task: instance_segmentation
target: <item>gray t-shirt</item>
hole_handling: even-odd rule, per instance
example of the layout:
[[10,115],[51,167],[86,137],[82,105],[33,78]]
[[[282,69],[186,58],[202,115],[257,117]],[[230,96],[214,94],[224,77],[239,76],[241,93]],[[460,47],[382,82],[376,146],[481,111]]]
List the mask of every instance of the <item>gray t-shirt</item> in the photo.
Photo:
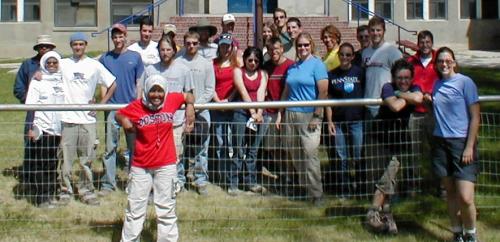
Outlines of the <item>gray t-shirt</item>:
[[194,82],[194,89],[195,103],[205,104],[204,103],[212,102],[211,101],[214,95],[215,89],[215,77],[214,70],[212,62],[197,54],[191,59],[186,55],[180,56],[177,60],[181,62],[189,68],[192,74]]
[[[362,60],[363,64],[366,69],[366,83],[364,97],[367,98],[380,98],[382,87],[385,83],[391,82],[391,68],[394,62],[402,58],[402,53],[394,46],[386,42],[385,42],[378,48],[369,47],[363,50],[362,55]],[[368,105],[367,107],[374,117],[378,113],[379,105]]]
[[[193,75],[191,73],[188,67],[178,60],[174,60],[168,68],[161,63],[157,63],[146,67],[141,78],[142,85],[148,77],[152,75],[158,74],[164,77],[167,81],[167,92],[189,92],[193,91],[194,87]],[[174,116],[174,126],[178,126],[183,124],[185,120],[185,110],[178,110]]]

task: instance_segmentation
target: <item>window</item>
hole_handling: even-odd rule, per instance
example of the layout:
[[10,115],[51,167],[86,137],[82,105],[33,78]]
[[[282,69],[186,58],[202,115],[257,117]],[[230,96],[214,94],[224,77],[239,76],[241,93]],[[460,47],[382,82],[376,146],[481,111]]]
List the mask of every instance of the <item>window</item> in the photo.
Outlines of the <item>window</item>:
[[407,0],[407,19],[423,19],[423,0]]
[[482,14],[481,18],[484,19],[498,19],[499,16],[498,11],[498,0],[482,0]]
[[39,21],[40,19],[40,0],[24,0],[24,21]]
[[392,19],[392,7],[391,0],[376,0],[375,3],[375,13],[385,18]]
[[477,17],[476,14],[476,1],[478,0],[460,0],[460,16],[462,19],[466,19],[471,18],[469,19],[474,19]]
[[[152,4],[152,0],[111,0],[111,8],[112,22],[114,23],[140,11],[145,9],[149,4]],[[131,22],[125,23],[129,25],[134,24],[138,25],[142,19],[142,16],[134,16]],[[149,13],[145,13],[144,15],[149,15]]]
[[447,15],[446,10],[447,9],[446,4],[446,0],[429,0],[429,18],[432,19],[446,19]]
[[55,0],[55,26],[60,27],[92,27],[97,26],[97,11],[96,0]]
[[[351,9],[351,19],[356,20],[357,20],[359,16],[360,21],[361,20],[368,20],[368,14],[364,11],[369,9],[369,5],[368,0],[353,0],[352,3],[353,3]],[[359,12],[356,4],[359,4],[360,8]]]
[[0,17],[0,21],[3,22],[13,22],[17,21],[17,0],[2,0],[1,3],[0,7],[1,7]]

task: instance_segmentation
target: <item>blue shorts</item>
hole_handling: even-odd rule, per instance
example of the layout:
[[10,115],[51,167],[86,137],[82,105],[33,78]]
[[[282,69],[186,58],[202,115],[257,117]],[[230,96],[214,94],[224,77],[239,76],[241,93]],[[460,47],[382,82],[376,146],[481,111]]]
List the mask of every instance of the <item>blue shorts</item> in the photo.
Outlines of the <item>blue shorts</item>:
[[479,171],[479,166],[477,156],[477,147],[474,145],[473,152],[473,162],[465,165],[462,161],[462,155],[466,145],[467,139],[465,138],[444,138],[435,136],[432,155],[432,167],[435,174],[440,178],[447,177],[452,177],[459,180],[464,180],[472,182],[476,182]]

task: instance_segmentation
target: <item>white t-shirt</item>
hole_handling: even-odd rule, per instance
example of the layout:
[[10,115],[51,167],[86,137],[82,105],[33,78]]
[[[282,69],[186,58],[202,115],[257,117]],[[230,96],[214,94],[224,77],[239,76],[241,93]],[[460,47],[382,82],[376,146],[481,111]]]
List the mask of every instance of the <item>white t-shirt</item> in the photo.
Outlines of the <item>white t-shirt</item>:
[[[366,98],[380,98],[381,96],[382,86],[386,83],[391,82],[391,70],[393,63],[402,58],[402,53],[394,46],[386,42],[377,48],[370,47],[363,49],[362,56],[363,63],[366,69],[365,95],[363,96]],[[375,105],[368,105],[368,109],[374,117],[378,112],[379,106]]]
[[137,42],[129,46],[128,45],[128,50],[130,50],[138,52],[141,56],[142,61],[144,65],[145,66],[146,66],[158,63],[160,60],[159,53],[157,47],[157,42],[151,41],[150,42],[147,47],[139,46],[139,42]]
[[[105,85],[108,89],[113,84],[115,77],[98,61],[88,57],[85,57],[79,61],[72,58],[65,58],[61,60],[61,70],[63,77],[63,84],[65,95],[65,104],[88,104],[94,97],[97,84]],[[62,121],[67,123],[82,124],[90,124],[96,122],[96,118],[92,116],[88,115],[89,111],[68,111],[63,112]]]
[[[30,83],[26,99],[26,104],[64,104],[64,92],[62,80],[62,76],[57,73],[50,75],[42,75],[41,81],[33,80]],[[33,123],[44,132],[53,135],[61,135],[61,112],[53,111],[35,111]]]

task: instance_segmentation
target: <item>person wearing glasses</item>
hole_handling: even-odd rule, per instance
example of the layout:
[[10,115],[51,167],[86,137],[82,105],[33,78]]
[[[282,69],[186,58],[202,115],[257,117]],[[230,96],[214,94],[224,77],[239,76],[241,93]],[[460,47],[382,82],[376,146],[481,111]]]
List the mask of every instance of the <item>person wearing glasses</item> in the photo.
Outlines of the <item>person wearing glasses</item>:
[[[228,176],[229,183],[228,194],[234,196],[238,194],[239,176],[243,176],[244,183],[249,191],[256,193],[265,193],[266,189],[257,183],[257,170],[256,165],[257,153],[265,131],[263,127],[264,115],[264,109],[249,108],[251,109],[238,109],[234,111],[233,122],[233,132],[235,143],[235,154],[231,163],[229,177]],[[261,68],[263,60],[263,56],[261,50],[255,47],[248,47],[243,54],[243,58],[244,64],[242,68],[235,68],[233,71],[233,79],[237,92],[235,101],[252,102],[260,102],[264,101],[267,87],[267,73]],[[243,165],[247,171],[243,173]]]
[[[179,186],[183,187],[186,182],[187,178],[192,182],[200,195],[208,196],[207,184],[208,186],[208,156],[210,120],[210,115],[209,110],[203,109],[198,109],[195,113],[195,131],[186,135],[186,153],[177,166],[179,182]],[[199,33],[190,31],[184,35],[184,45],[187,51],[176,59],[181,62],[189,68],[193,76],[194,86],[194,91],[195,103],[200,104],[210,103],[215,93],[215,76],[212,62],[198,54],[199,38]],[[188,161],[187,176],[186,173],[184,156]]]
[[277,27],[277,29],[279,33],[279,37],[281,41],[284,46],[288,46],[291,42],[290,36],[288,35],[287,28],[287,14],[285,10],[280,8],[276,8],[273,13],[273,17],[274,23]]
[[358,49],[355,53],[355,57],[351,63],[358,66],[362,66],[363,62],[362,61],[362,54],[363,50],[371,46],[371,42],[369,30],[369,29],[368,25],[361,25],[356,28],[356,38],[360,45],[360,49]]
[[[363,140],[363,121],[364,110],[363,106],[357,106],[345,107],[340,106],[336,107],[326,107],[326,118],[328,125],[328,133],[332,139],[329,144],[335,144],[329,153],[332,161],[335,155],[340,159],[340,170],[341,174],[338,178],[337,182],[340,186],[340,197],[346,197],[350,192],[354,192],[356,188],[355,177],[356,173],[351,171],[355,171],[355,167],[360,165]],[[365,78],[363,69],[360,67],[351,63],[354,58],[354,47],[349,43],[343,43],[339,48],[338,55],[340,59],[340,67],[329,72],[328,99],[356,99],[363,98],[364,92],[364,85]],[[350,151],[350,147],[352,147],[352,154]]]
[[[57,175],[58,161],[57,152],[61,138],[61,124],[60,120],[61,116],[60,112],[52,111],[35,111],[33,123],[30,126],[28,133],[29,140],[27,144],[29,152],[25,162],[29,168],[27,184],[34,196],[32,202],[36,205],[42,208],[54,208],[57,204],[55,197],[57,189]],[[41,80],[32,81],[29,86],[26,99],[26,104],[64,104],[64,91],[62,83],[62,78],[61,69],[59,65],[61,58],[57,52],[49,51],[43,55],[40,61],[40,70],[42,74]]]
[[341,40],[341,34],[339,30],[333,25],[328,25],[321,30],[321,39],[325,46],[327,51],[322,59],[327,68],[327,71],[331,71],[340,66],[340,60],[338,55],[339,47]]
[[[287,146],[289,150],[289,159],[292,161],[299,178],[298,184],[305,187],[307,197],[312,199],[313,205],[320,206],[322,203],[323,190],[321,176],[320,161],[318,156],[321,133],[321,123],[323,119],[323,107],[290,107],[286,109],[286,113],[284,121]],[[321,60],[314,56],[315,45],[310,34],[306,33],[300,33],[295,40],[296,56],[298,61],[289,67],[286,76],[286,83],[283,96],[283,99],[290,101],[301,101],[322,100],[327,98],[328,94],[328,75],[325,66]]]
[[432,155],[433,159],[432,164],[433,171],[441,178],[441,182],[447,193],[446,197],[451,225],[451,229],[454,234],[454,241],[477,241],[476,230],[476,210],[474,200],[475,183],[479,172],[477,139],[480,123],[480,108],[478,97],[477,87],[471,78],[457,72],[457,65],[454,53],[449,47],[442,47],[436,51],[436,69],[438,73],[439,79],[434,86],[432,96],[426,94],[424,98],[427,102],[432,103],[435,120],[435,126],[433,134],[435,140]]
[[[49,35],[38,35],[36,44],[33,46],[33,50],[37,52],[37,54],[29,59],[25,60],[21,65],[17,73],[14,84],[13,88],[13,92],[14,96],[18,99],[20,103],[25,103],[26,98],[30,82],[34,74],[39,70],[41,57],[46,53],[56,48],[56,46]],[[24,143],[25,147],[24,156],[28,155],[29,151],[25,148],[30,138],[27,136],[30,125],[33,120],[33,112],[31,111],[26,112],[24,131]],[[21,176],[21,182],[23,183],[25,171],[27,171],[28,167],[27,168],[24,163],[22,167],[23,172]]]

